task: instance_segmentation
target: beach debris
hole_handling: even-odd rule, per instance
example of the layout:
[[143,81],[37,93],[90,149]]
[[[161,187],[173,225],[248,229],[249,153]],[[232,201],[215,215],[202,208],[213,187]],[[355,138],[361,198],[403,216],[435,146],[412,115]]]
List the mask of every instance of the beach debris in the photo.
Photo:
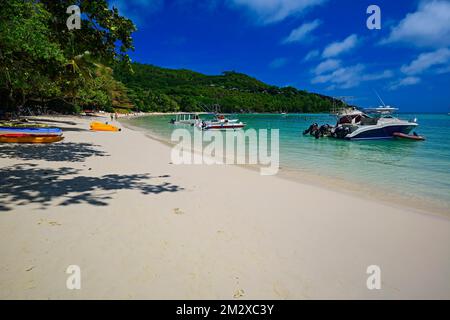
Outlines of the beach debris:
[[175,214],[180,215],[184,214],[184,212],[179,208],[174,208],[173,211]]
[[24,271],[28,272],[34,269],[35,267],[36,266],[31,266]]
[[245,291],[242,289],[237,289],[234,294],[233,297],[233,298],[238,299],[244,296],[245,295]]
[[40,219],[38,223],[38,225],[42,225],[45,221],[46,222],[51,226],[61,226],[61,223],[60,223],[56,221],[48,221],[45,219]]

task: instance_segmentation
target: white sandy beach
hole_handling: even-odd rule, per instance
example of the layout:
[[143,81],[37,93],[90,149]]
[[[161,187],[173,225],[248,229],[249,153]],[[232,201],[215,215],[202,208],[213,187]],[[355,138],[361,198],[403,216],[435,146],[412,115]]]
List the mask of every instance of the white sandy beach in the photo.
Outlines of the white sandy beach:
[[[235,166],[171,165],[170,147],[147,137],[143,133],[125,128],[119,133],[89,132],[89,119],[63,118],[77,122],[77,126],[63,125],[66,139],[60,144],[34,146],[0,145],[0,299],[275,299],[356,298],[383,299],[450,298],[450,222],[448,218],[296,182],[273,176],[261,176],[258,172]],[[368,290],[366,286],[366,268],[370,265],[381,266],[382,290]],[[81,290],[67,290],[66,284],[68,265],[78,265],[81,269]]]

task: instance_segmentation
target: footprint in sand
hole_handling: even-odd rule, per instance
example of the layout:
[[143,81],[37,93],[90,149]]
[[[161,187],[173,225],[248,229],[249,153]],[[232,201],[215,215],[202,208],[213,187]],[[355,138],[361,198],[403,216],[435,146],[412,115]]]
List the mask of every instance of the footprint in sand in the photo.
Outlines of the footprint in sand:
[[181,215],[185,213],[179,208],[174,208],[173,210],[174,214],[179,215]]
[[60,223],[56,221],[48,221],[45,219],[40,219],[37,224],[40,225],[41,225],[46,222],[51,226],[61,226],[61,223]]
[[244,290],[242,289],[237,289],[234,294],[233,297],[233,298],[238,299],[244,296],[245,294]]
[[239,289],[240,285],[239,277],[235,277],[236,283],[236,287],[238,288],[235,292],[234,291],[233,298],[238,299],[244,296],[245,294],[244,290],[240,288]]

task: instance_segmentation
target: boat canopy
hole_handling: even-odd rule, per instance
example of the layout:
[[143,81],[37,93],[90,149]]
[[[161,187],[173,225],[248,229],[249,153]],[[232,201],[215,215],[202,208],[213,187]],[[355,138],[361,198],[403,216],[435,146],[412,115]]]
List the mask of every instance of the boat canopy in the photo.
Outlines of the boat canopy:
[[398,108],[394,108],[389,106],[384,106],[386,107],[379,106],[381,107],[373,108],[368,108],[364,109],[364,112],[369,113],[387,114],[389,114],[395,112],[399,110]]

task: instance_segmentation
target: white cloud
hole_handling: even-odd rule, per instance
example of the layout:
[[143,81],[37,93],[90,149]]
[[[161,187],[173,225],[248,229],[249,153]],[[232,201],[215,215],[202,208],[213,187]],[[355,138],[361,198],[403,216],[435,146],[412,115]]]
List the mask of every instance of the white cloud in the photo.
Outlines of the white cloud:
[[[401,69],[402,72],[408,75],[416,75],[421,74],[431,68],[435,66],[445,66],[438,70],[444,70],[448,69],[450,62],[450,50],[446,48],[442,48],[433,52],[424,53],[420,54],[417,58],[408,65],[404,65]],[[442,71],[438,71],[438,73],[442,73]]]
[[385,79],[392,77],[393,75],[392,71],[387,70],[380,73],[371,73],[367,72],[365,65],[361,64],[356,65],[347,67],[341,67],[327,74],[322,74],[318,75],[312,79],[311,83],[316,84],[331,84],[330,88],[348,89],[359,86],[363,82]]
[[284,43],[302,42],[309,34],[320,26],[322,22],[320,20],[316,19],[316,20],[302,24],[301,26],[291,31],[290,35],[282,41]]
[[311,51],[305,56],[304,61],[310,61],[320,56],[320,51],[318,50],[313,50]]
[[391,83],[389,89],[391,90],[395,90],[401,87],[415,85],[421,82],[421,79],[418,77],[414,77],[410,76],[412,77],[407,77],[395,82]]
[[288,60],[285,58],[276,58],[278,59],[274,59],[269,65],[270,68],[275,69],[281,68],[281,67],[285,66]]
[[425,47],[440,48],[450,46],[450,1],[446,0],[422,0],[416,12],[408,14],[400,23],[391,30],[389,37],[381,42],[382,44],[391,43],[404,43],[420,47]]
[[450,64],[445,67],[440,68],[436,70],[436,74],[441,74],[450,73]]
[[332,43],[325,48],[322,54],[323,58],[328,58],[335,57],[341,54],[349,51],[355,47],[358,43],[358,35],[354,34],[348,37],[342,41],[340,42],[336,42]]
[[385,79],[390,78],[394,76],[394,73],[390,70],[385,70],[385,71],[377,73],[370,73],[366,74],[361,77],[362,81],[372,81]]
[[315,73],[317,75],[324,74],[322,73],[333,71],[337,69],[341,66],[341,62],[340,60],[332,59],[328,59],[319,64],[315,69],[314,67],[313,73]]
[[450,73],[450,51],[448,48],[444,48],[434,51],[420,54],[418,57],[409,64],[402,66],[401,71],[407,76],[399,80],[391,83],[389,89],[392,90],[396,90],[402,87],[410,86],[415,85],[421,82],[421,78],[418,76],[427,72],[430,73],[437,74]]
[[282,21],[288,17],[298,15],[308,9],[326,2],[328,0],[227,0],[228,3],[235,7],[244,7],[257,16],[258,22],[268,24]]
[[319,75],[312,79],[312,84],[322,84],[329,83],[337,85],[341,88],[350,88],[359,85],[360,81],[360,76],[361,72],[365,69],[362,63],[354,66],[348,67],[343,67],[338,69],[331,73],[324,75]]

